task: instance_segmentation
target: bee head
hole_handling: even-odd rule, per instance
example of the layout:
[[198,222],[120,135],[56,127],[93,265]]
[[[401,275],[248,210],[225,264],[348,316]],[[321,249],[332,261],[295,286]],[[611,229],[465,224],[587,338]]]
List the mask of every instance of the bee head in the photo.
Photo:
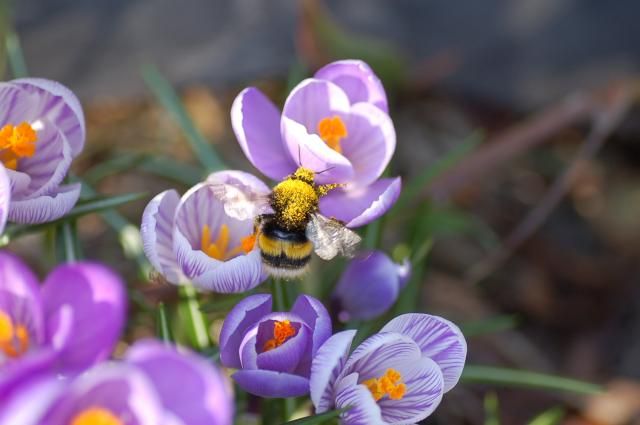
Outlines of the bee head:
[[307,168],[303,167],[299,167],[290,178],[300,180],[310,185],[314,185],[314,175],[315,173],[311,170]]

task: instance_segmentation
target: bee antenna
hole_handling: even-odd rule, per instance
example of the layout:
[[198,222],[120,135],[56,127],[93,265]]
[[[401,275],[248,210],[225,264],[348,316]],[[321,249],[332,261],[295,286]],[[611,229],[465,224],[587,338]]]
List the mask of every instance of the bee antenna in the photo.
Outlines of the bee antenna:
[[325,172],[329,171],[335,168],[335,166],[331,166],[331,167],[325,169],[321,171],[315,173],[316,175],[321,174]]

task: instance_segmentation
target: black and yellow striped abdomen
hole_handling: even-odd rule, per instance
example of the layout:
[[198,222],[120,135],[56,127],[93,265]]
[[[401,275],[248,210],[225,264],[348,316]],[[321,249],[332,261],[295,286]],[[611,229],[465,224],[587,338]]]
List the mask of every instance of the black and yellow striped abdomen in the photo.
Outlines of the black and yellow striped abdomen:
[[313,249],[313,245],[307,238],[305,232],[298,232],[288,231],[277,225],[274,221],[268,219],[263,221],[257,240],[258,246],[261,252],[262,259],[266,269],[271,275],[286,277],[295,277],[304,273],[310,260]]

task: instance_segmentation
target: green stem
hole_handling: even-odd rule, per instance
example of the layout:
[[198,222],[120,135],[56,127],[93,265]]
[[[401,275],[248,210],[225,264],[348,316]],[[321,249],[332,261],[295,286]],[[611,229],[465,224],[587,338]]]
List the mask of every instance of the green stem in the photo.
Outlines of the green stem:
[[286,284],[280,279],[276,278],[272,278],[271,287],[272,296],[273,298],[274,310],[279,312],[288,311],[286,295],[284,285]]

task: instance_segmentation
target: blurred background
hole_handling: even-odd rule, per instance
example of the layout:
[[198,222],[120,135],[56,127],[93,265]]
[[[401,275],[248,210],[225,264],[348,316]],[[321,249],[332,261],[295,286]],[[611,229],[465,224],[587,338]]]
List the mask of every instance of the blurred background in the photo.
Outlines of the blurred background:
[[[22,48],[29,75],[58,80],[76,92],[84,104],[88,127],[88,143],[73,170],[102,194],[146,191],[146,199],[124,206],[115,215],[83,217],[78,224],[86,257],[107,261],[140,287],[141,305],[161,299],[169,303],[176,297],[174,288],[142,283],[130,224],[137,226],[145,203],[154,194],[173,186],[181,191],[202,177],[181,129],[154,98],[148,86],[161,74],[176,88],[194,125],[232,167],[252,171],[230,130],[229,107],[236,94],[247,85],[258,85],[280,105],[292,86],[324,64],[341,57],[366,60],[382,78],[391,100],[391,110],[399,140],[391,170],[407,182],[420,181],[407,206],[422,216],[422,236],[433,240],[419,290],[420,308],[466,324],[471,362],[539,371],[599,383],[605,387],[603,394],[588,396],[464,383],[451,392],[428,424],[524,424],[541,412],[553,412],[555,423],[570,425],[640,425],[640,111],[634,103],[640,88],[640,5],[637,1],[555,0],[487,0],[480,2],[351,0],[347,1],[75,0],[20,0],[4,7],[7,22]],[[400,211],[386,222],[382,248],[390,253],[401,251],[412,233],[412,218]],[[11,245],[44,271],[37,236],[28,236]],[[130,340],[154,331],[142,313],[127,332]]]

